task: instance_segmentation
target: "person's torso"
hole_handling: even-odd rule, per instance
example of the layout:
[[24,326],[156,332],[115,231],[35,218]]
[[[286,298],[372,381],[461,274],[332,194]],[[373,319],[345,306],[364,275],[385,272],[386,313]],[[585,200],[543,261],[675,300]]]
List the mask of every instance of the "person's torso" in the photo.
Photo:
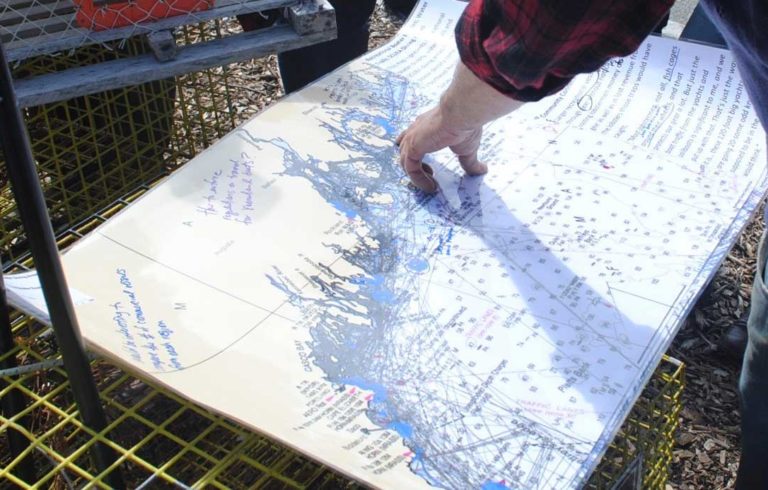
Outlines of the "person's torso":
[[764,127],[768,130],[768,0],[700,0],[711,19],[721,32],[731,50],[735,56],[748,93],[756,111]]

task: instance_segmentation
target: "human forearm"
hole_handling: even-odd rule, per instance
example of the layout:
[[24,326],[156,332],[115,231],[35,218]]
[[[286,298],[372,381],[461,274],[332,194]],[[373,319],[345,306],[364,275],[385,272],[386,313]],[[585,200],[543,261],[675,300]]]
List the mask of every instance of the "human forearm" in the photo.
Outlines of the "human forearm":
[[524,103],[506,96],[478,78],[463,63],[458,63],[454,75],[452,82],[441,97],[438,107],[445,126],[459,130],[474,129],[511,112],[519,107]]
[[400,163],[415,185],[426,192],[435,192],[438,184],[423,167],[422,160],[425,154],[449,147],[457,156],[464,170],[471,175],[486,173],[487,167],[477,159],[483,125],[516,109],[525,101],[536,101],[563,89],[576,74],[597,70],[610,57],[629,55],[636,48],[661,17],[669,10],[674,0],[644,0],[576,2],[566,8],[561,0],[471,0],[457,24],[456,39],[461,62],[456,69],[453,80],[436,107],[423,114],[398,137],[400,148]]

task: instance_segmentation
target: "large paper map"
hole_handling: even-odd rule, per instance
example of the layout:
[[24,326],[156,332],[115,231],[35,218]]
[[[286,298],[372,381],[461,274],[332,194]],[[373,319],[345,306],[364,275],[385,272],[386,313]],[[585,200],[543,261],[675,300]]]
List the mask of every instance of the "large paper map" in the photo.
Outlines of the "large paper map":
[[89,346],[120,363],[370,485],[389,488],[576,488],[589,476],[694,301],[749,218],[766,189],[765,138],[727,51],[651,37],[635,54],[575,80],[566,90],[488,126],[481,152],[491,171],[484,178],[466,178],[448,151],[428,157],[442,189],[436,196],[414,192],[398,165],[394,138],[415,116],[433,104],[450,79],[457,57],[451,30],[466,3],[454,0],[430,0],[422,2],[394,41],[275,105],[221,140],[130,207],[72,247],[63,257],[69,285],[81,293],[77,314]]

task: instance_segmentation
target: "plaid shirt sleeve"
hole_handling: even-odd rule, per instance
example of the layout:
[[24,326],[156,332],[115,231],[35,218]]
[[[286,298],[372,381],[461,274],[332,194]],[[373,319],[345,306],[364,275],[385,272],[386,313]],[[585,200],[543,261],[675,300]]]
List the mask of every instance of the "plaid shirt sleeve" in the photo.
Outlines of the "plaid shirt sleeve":
[[462,62],[477,76],[502,93],[520,101],[534,101],[556,92],[566,86],[575,75],[596,70],[612,57],[625,56],[632,53],[672,6],[675,0],[471,0],[456,26],[456,40]]

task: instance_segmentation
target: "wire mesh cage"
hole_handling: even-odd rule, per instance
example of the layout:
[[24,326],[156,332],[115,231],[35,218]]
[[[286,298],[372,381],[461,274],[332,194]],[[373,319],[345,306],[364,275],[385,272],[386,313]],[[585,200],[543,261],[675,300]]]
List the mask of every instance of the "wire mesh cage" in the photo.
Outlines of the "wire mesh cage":
[[[80,423],[69,391],[66,376],[59,367],[1,379],[0,398],[15,390],[24,398],[26,408],[14,417],[0,416],[0,432],[20,434],[27,446],[20,455],[12,456],[7,440],[0,441],[0,485],[12,484],[22,488],[109,488],[104,478],[118,467],[129,488],[270,488],[321,489],[362,488],[355,483],[299,454],[266,439],[156,386],[138,379],[103,361],[95,361],[93,370],[110,424],[103,432],[95,433]],[[667,478],[683,383],[684,367],[679,361],[665,357],[586,487],[597,489],[611,489],[641,455],[639,472],[643,488],[662,489]],[[41,334],[45,328],[26,317],[16,319],[16,338],[26,339],[13,354],[22,364],[50,360],[56,351],[50,337]],[[111,446],[120,455],[117,463],[104,473],[95,472],[87,452],[99,440]],[[25,479],[19,475],[24,460],[35,466],[34,479]]]
[[139,35],[209,21],[214,19],[252,13],[296,3],[294,0],[62,0],[5,0],[0,3],[0,40],[6,46],[10,60],[21,60],[38,55],[58,53],[88,45],[103,43],[114,40],[122,40]]
[[[60,232],[70,225],[79,222],[124,194],[154,180],[187,160],[232,129],[236,122],[232,105],[230,68],[220,67],[176,78],[154,81],[30,108],[25,111],[25,118],[39,175],[55,231]],[[141,38],[133,38],[124,43],[116,42],[108,49],[101,45],[82,47],[69,56],[38,56],[17,65],[13,73],[20,78],[136,55],[149,49]],[[27,248],[2,160],[0,155],[0,253],[5,260],[18,258]],[[222,36],[222,26],[217,22],[184,27],[180,37],[186,44]]]
[[647,385],[643,393],[604,456],[599,467],[593,474],[586,488],[593,489],[613,489],[621,478],[633,472],[633,464],[638,463],[638,486],[619,487],[621,488],[664,489],[673,455],[674,437],[679,421],[679,414],[682,407],[681,397],[684,385],[684,365],[681,361],[665,356]]

